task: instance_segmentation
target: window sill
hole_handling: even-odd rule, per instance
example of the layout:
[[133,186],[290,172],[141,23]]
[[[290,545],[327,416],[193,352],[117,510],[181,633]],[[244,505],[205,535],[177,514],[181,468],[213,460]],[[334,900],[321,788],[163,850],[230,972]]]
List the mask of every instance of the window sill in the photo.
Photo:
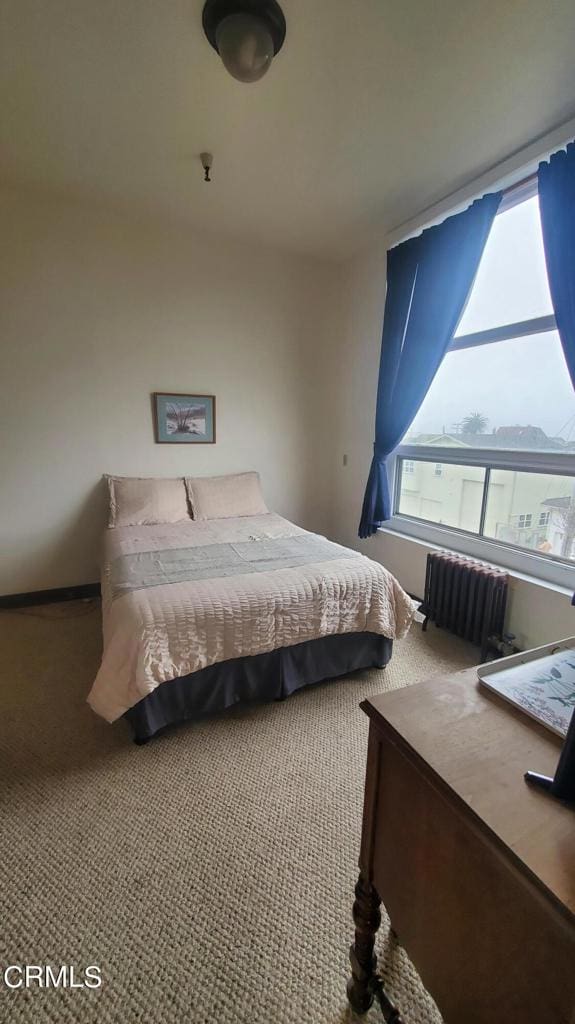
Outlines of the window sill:
[[[480,538],[464,537],[454,531],[421,524],[406,523],[396,517],[387,525],[379,528],[378,532],[412,542],[422,547],[438,550],[447,549],[471,558],[478,558],[506,571],[512,577],[549,590],[571,598],[575,589],[575,567],[554,563],[515,550],[511,551],[496,544],[490,544]],[[536,563],[538,571],[530,571],[530,563]]]

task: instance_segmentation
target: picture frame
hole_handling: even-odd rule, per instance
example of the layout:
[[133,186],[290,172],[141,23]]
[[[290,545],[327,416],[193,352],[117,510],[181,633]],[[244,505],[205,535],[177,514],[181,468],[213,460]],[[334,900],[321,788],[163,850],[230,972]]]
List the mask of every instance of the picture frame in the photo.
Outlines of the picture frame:
[[203,395],[192,393],[176,393],[154,392],[152,398],[155,440],[159,444],[214,444],[216,440],[216,399],[214,395]]

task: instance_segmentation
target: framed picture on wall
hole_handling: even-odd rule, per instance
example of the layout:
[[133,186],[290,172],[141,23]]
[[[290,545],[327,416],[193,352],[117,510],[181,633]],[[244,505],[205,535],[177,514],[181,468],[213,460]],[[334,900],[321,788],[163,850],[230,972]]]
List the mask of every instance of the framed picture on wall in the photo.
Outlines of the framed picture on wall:
[[156,443],[178,444],[183,443],[216,443],[216,423],[215,396],[172,393],[153,393],[152,397],[153,403],[155,434]]

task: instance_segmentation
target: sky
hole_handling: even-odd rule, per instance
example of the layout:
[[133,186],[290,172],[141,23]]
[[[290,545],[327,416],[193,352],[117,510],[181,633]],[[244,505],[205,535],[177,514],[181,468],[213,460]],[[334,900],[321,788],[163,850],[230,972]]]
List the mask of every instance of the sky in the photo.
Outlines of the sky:
[[487,433],[500,426],[516,425],[541,427],[549,437],[561,437],[566,441],[575,439],[575,398],[557,331],[455,352],[448,353],[411,428],[410,433],[451,432],[469,413],[480,412],[488,419]]
[[[450,432],[470,413],[479,412],[488,419],[488,433],[500,426],[516,425],[541,427],[547,435],[575,441],[575,396],[568,373],[557,332],[553,331],[447,354],[408,434]],[[548,287],[540,225],[538,200],[537,196],[496,217],[469,300],[456,334],[460,336],[507,324],[553,313]]]

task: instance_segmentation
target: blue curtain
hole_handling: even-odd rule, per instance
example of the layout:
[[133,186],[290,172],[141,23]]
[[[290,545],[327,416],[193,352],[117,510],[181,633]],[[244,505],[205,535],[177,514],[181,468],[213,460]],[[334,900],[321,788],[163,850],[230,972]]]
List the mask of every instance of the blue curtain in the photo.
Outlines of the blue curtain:
[[387,252],[387,285],[377,397],[374,453],[364,499],[359,530],[360,539],[368,537],[391,515],[390,496],[386,462],[389,455],[398,444],[413,420],[431,384],[455,332],[468,298],[491,226],[501,200],[501,192],[485,195],[463,211]]
[[567,148],[554,154],[549,161],[540,164],[538,174],[539,204],[549,285],[558,329],[566,361],[572,382],[575,388],[575,143],[570,143]]
[[[575,388],[575,143],[570,143],[566,148],[552,155],[549,161],[539,164],[538,179],[539,203],[548,279],[555,316],[565,358],[572,382]],[[575,594],[571,603],[575,606]]]

